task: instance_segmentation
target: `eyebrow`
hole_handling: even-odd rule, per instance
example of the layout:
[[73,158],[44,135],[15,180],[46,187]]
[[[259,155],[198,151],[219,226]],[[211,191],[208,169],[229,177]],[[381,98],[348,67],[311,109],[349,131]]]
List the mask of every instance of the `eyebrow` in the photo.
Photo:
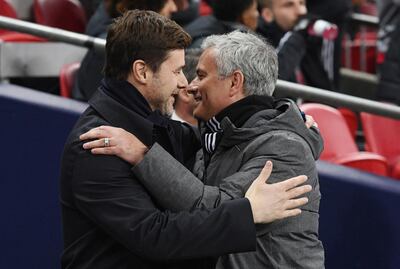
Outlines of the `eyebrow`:
[[178,67],[175,69],[175,71],[184,69],[185,65],[183,65]]
[[207,72],[201,68],[199,67],[197,68],[196,69],[196,73],[199,74],[200,73],[207,74]]

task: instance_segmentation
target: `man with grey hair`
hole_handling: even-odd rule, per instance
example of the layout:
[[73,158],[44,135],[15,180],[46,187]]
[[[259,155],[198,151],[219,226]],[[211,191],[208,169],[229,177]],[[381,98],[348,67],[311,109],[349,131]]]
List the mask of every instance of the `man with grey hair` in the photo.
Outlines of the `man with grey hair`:
[[195,99],[199,102],[193,114],[202,121],[200,127],[203,144],[203,151],[196,164],[194,175],[176,161],[170,163],[167,167],[159,165],[172,158],[163,149],[151,148],[138,163],[131,158],[136,153],[120,152],[139,142],[124,134],[124,130],[107,127],[101,137],[110,136],[115,145],[113,150],[101,148],[95,152],[102,154],[115,154],[134,165],[133,171],[161,206],[176,211],[200,207],[215,208],[225,201],[242,197],[267,161],[272,161],[274,168],[268,182],[272,183],[299,174],[308,175],[308,184],[313,185],[313,190],[306,195],[310,202],[302,208],[302,215],[257,226],[257,244],[255,252],[231,254],[219,258],[216,268],[324,268],[324,253],[322,244],[318,238],[318,226],[320,193],[315,161],[322,150],[322,141],[317,129],[312,127],[308,129],[304,123],[300,111],[291,100],[276,100],[272,97],[278,74],[277,56],[274,48],[255,35],[236,31],[228,34],[208,37],[201,46],[204,50],[197,67],[197,89],[194,93]]

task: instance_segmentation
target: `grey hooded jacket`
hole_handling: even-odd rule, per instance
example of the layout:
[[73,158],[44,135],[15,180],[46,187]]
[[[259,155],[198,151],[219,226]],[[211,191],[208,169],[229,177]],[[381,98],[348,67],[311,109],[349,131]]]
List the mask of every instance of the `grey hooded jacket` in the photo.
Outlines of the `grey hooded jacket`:
[[[273,171],[267,183],[278,182],[294,176],[304,174],[308,176],[307,183],[312,185],[313,189],[307,196],[310,202],[302,207],[302,215],[274,222],[269,224],[257,226],[257,251],[248,253],[232,254],[221,257],[216,268],[324,268],[324,253],[322,244],[318,237],[318,226],[320,194],[317,172],[315,162],[322,150],[322,140],[316,128],[307,129],[296,105],[287,100],[277,103],[275,109],[264,110],[255,114],[240,128],[236,128],[227,117],[222,120],[221,124],[223,135],[211,159],[200,180],[177,162],[172,163],[163,161],[172,158],[158,145],[153,146],[145,156],[142,162],[133,168],[134,172],[162,207],[172,210],[183,210],[203,206],[210,208],[214,208],[224,201],[242,197],[252,182],[258,175],[267,160],[271,160],[273,164]],[[198,162],[198,168],[203,166]]]

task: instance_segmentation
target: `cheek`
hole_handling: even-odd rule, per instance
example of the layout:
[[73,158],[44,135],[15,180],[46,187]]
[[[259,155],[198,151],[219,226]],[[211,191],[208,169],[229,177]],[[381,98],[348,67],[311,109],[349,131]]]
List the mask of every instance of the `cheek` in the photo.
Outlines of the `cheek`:
[[252,22],[252,28],[254,31],[257,27],[258,19],[259,16],[258,13],[256,13],[253,15]]

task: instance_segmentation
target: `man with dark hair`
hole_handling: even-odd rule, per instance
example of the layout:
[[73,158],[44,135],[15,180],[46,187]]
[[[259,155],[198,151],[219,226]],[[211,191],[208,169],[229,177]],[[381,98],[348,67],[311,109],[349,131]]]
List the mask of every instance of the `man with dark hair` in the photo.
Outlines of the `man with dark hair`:
[[[187,81],[182,72],[184,64],[184,49],[190,44],[190,36],[178,25],[165,17],[153,12],[136,10],[127,12],[112,25],[107,36],[105,78],[98,90],[89,102],[89,107],[82,115],[68,137],[64,150],[61,167],[61,200],[64,236],[64,251],[62,257],[62,268],[213,268],[214,260],[192,260],[196,258],[218,256],[226,253],[255,250],[255,223],[264,223],[300,214],[301,210],[296,208],[308,202],[307,198],[293,199],[311,190],[311,185],[295,187],[305,182],[306,176],[296,177],[277,184],[265,184],[265,179],[268,175],[268,168],[264,169],[246,194],[246,198],[227,202],[215,209],[195,209],[175,213],[159,210],[156,203],[133,174],[129,163],[112,156],[95,156],[83,148],[79,136],[86,131],[100,125],[111,125],[123,128],[137,136],[144,142],[143,146],[127,149],[144,153],[148,147],[165,149],[183,164],[200,146],[190,127],[168,119],[160,114],[171,114],[174,97],[178,90],[187,86]],[[114,141],[104,137],[103,144],[111,148]]]
[[[86,34],[103,39],[107,37],[107,29],[113,19],[118,17],[123,13],[128,10],[138,9],[143,10],[150,10],[161,14],[169,18],[174,11],[178,10],[173,0],[105,0],[98,8],[96,12],[88,23],[86,31]],[[72,93],[72,98],[84,101],[89,100],[99,86],[103,76],[102,71],[105,59],[104,52],[92,49],[87,52],[87,53],[82,61],[76,77],[76,81]]]
[[212,2],[213,15],[200,17],[184,28],[191,36],[193,40],[191,47],[194,48],[198,48],[206,37],[211,35],[228,33],[235,30],[239,30],[248,31],[249,29],[254,31],[256,30],[258,17],[257,4],[257,0],[220,0]]
[[260,16],[257,31],[273,44],[274,47],[277,48],[279,60],[279,78],[285,80],[296,82],[319,88],[330,90],[334,90],[334,40],[323,37],[321,33],[315,34],[311,33],[310,28],[316,20],[315,16],[308,14],[308,12],[305,0],[258,0]]
[[189,92],[196,82],[194,80],[196,77],[196,67],[200,56],[202,52],[202,49],[187,49],[185,55],[185,67],[183,68],[183,72],[190,83],[187,88],[181,89],[175,99],[174,107],[174,111],[170,119],[174,120],[184,122],[196,127],[198,123],[196,118],[193,115],[193,111],[195,107],[197,102],[194,100],[194,96]]

